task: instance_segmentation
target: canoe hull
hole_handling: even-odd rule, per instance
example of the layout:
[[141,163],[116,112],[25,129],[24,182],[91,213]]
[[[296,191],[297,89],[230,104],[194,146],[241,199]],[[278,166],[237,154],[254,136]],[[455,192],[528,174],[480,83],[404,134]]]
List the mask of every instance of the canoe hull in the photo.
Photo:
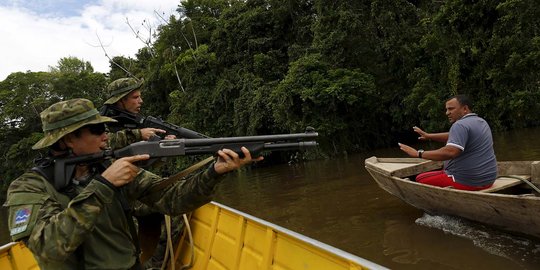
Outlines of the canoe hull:
[[[540,239],[540,197],[523,194],[519,195],[477,192],[473,191],[465,191],[448,188],[442,188],[418,183],[405,178],[396,176],[390,171],[382,169],[377,158],[366,159],[366,169],[381,188],[411,205],[429,213],[457,216],[481,223],[495,226],[507,231],[529,235]],[[418,173],[425,170],[420,168],[420,171],[408,173]]]

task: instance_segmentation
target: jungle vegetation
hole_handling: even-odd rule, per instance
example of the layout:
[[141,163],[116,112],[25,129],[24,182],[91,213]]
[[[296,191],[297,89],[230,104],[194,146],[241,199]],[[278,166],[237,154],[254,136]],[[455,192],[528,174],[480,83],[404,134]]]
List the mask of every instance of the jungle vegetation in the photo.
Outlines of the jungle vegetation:
[[138,78],[144,78],[147,87],[143,93],[143,114],[157,116],[176,124],[216,137],[302,132],[306,126],[313,126],[320,134],[320,155],[326,157],[393,145],[416,124],[428,131],[446,130],[449,125],[444,113],[444,101],[454,94],[468,94],[475,102],[474,111],[487,120],[494,131],[535,126],[540,123],[540,18],[540,5],[530,0],[450,0],[444,1],[398,0],[180,0],[176,14],[159,28],[152,44],[141,49],[135,57],[116,57],[111,60],[111,71],[105,74],[94,71],[90,63],[71,57],[62,58],[47,72],[13,73],[0,83],[0,136],[2,195],[9,182],[31,166],[35,152],[29,149],[41,136],[39,113],[56,101],[79,97],[89,98],[99,106],[104,100],[104,89],[110,81],[129,75],[118,64]]

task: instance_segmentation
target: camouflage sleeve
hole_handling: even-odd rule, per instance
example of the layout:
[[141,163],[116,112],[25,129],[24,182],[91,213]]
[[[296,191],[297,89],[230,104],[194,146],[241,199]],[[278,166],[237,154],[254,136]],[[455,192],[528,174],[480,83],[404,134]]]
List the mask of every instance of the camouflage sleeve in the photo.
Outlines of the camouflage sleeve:
[[41,261],[58,262],[65,261],[83,242],[93,229],[103,208],[112,203],[114,196],[114,190],[104,184],[97,181],[92,181],[83,189],[81,193],[71,200],[67,197],[53,191],[54,189],[45,179],[34,173],[26,173],[11,184],[8,190],[8,199],[6,204],[9,208],[9,226],[13,240],[27,239],[28,246],[36,257]]
[[135,197],[132,199],[137,199],[164,214],[173,215],[179,215],[190,212],[203,205],[210,202],[216,186],[223,178],[223,176],[217,175],[213,169],[213,162],[208,169],[185,179],[180,180],[161,190],[152,191],[152,187],[158,184],[165,179],[147,171],[142,170],[134,182],[128,184],[128,193]]
[[140,129],[126,129],[115,132],[112,132],[108,133],[108,143],[110,148],[113,149],[119,149],[128,145],[142,140]]

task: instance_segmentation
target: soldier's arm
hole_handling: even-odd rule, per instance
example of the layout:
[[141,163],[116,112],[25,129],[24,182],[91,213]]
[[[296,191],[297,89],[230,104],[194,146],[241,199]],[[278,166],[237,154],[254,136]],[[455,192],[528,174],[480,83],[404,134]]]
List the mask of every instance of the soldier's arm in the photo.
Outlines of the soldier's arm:
[[25,240],[33,254],[41,261],[61,262],[67,259],[84,241],[87,236],[91,233],[102,210],[106,205],[111,204],[114,197],[114,191],[108,186],[98,181],[92,180],[82,192],[71,200],[67,197],[56,193],[52,194],[53,187],[45,179],[33,173],[27,173],[12,183],[8,191],[8,198],[10,229],[13,240]]
[[128,192],[132,194],[132,199],[138,199],[155,209],[165,214],[174,215],[180,215],[194,210],[210,201],[216,185],[222,180],[225,173],[235,170],[254,161],[261,161],[263,157],[252,158],[248,149],[242,146],[243,158],[230,149],[222,149],[217,152],[218,158],[205,170],[187,179],[170,183],[164,189],[156,189],[156,186],[161,186],[161,182],[165,180],[154,174],[141,170],[133,182],[126,185]]
[[170,215],[178,215],[190,212],[207,203],[210,202],[216,186],[223,178],[214,171],[212,163],[209,168],[190,177],[178,181],[170,185],[163,189],[155,190],[153,188],[166,179],[152,173],[143,170],[135,180],[126,186],[133,199],[137,199],[162,213]]

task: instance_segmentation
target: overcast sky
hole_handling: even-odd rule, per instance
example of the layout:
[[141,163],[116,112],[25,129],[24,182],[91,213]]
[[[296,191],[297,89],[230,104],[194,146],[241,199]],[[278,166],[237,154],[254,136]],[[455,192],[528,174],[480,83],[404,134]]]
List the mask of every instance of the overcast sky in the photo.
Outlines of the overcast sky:
[[132,56],[144,45],[142,41],[138,40],[126,22],[127,18],[134,29],[140,31],[146,39],[148,32],[142,24],[153,26],[153,30],[162,21],[154,12],[164,13],[166,19],[171,15],[178,15],[175,11],[181,0],[0,0],[0,81],[4,80],[11,73],[21,71],[48,71],[49,66],[56,66],[60,58],[72,56],[90,62],[96,71],[105,73],[109,71],[108,59],[99,44],[98,35],[102,42],[108,55],[112,58],[119,55]]

